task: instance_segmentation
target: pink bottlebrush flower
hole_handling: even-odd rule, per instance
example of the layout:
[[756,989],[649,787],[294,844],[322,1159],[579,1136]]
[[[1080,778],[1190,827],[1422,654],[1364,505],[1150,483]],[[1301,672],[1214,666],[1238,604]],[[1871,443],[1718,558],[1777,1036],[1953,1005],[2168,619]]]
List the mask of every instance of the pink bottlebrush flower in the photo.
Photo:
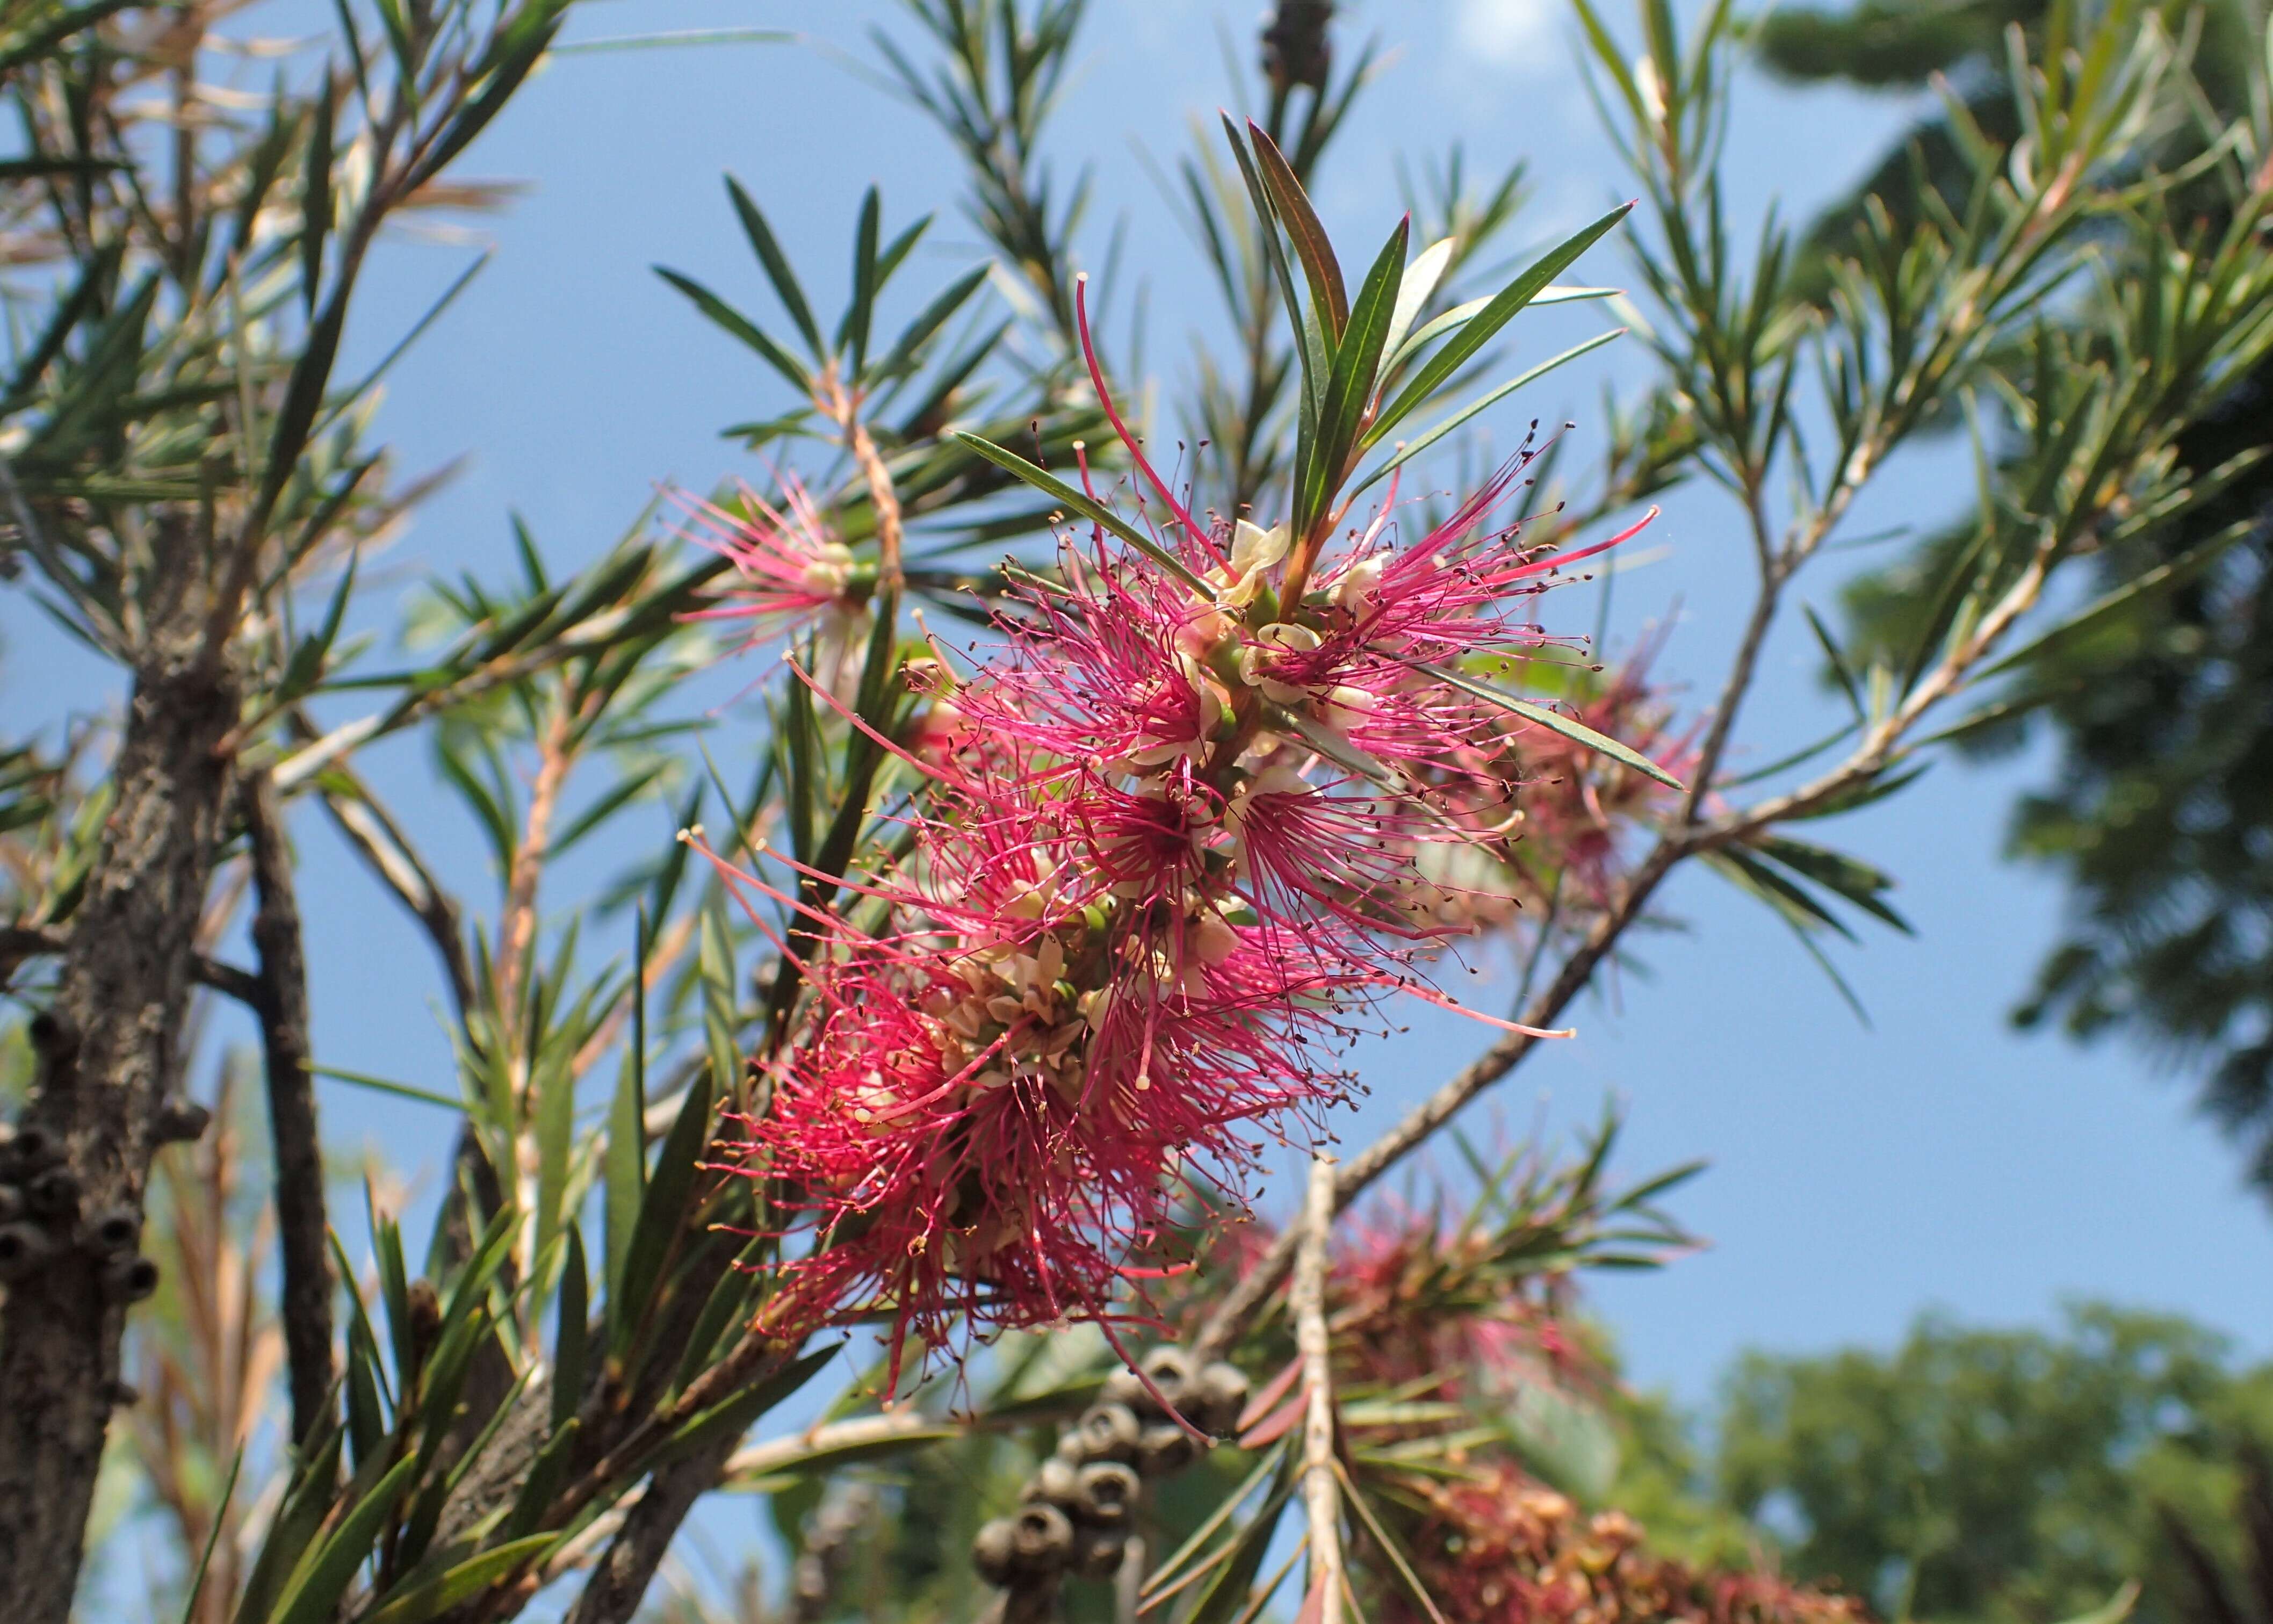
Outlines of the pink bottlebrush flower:
[[[1152,541],[1124,548],[1097,528],[1061,542],[1060,580],[1010,591],[997,618],[1001,641],[959,683],[939,647],[904,672],[929,705],[889,739],[794,662],[819,700],[923,777],[923,789],[896,807],[898,855],[860,874],[817,876],[856,898],[865,931],[814,909],[803,1019],[767,1065],[772,1105],[746,1126],[745,1161],[796,1214],[783,1285],[768,1313],[799,1323],[886,1314],[896,1332],[938,1346],[956,1331],[1112,1316],[1129,1261],[1167,1224],[1175,1183],[1198,1167],[1235,1189],[1267,1140],[1317,1118],[1353,1086],[1334,1061],[1392,992],[1450,1005],[1415,966],[1466,925],[1429,852],[1497,848],[1515,825],[1506,756],[1518,741],[1504,712],[1425,668],[1545,647],[1530,604],[1577,552],[1553,556],[1490,519],[1533,456],[1528,447],[1411,548],[1396,545],[1393,495],[1364,529],[1291,579],[1289,537],[1246,522],[1202,521],[1145,457],[1112,402],[1092,351],[1091,378],[1148,491],[1137,504]],[[741,572],[739,596],[709,614],[749,617],[754,640],[861,610],[864,582],[794,484],[781,513],[749,497],[750,519],[701,509],[714,545]],[[752,874],[736,883],[773,907],[799,906]]]
[[835,537],[800,482],[784,478],[783,505],[778,510],[746,485],[739,487],[738,512],[681,493],[676,499],[690,518],[683,535],[731,562],[738,579],[712,607],[691,612],[686,618],[747,621],[746,647],[759,646],[824,621],[839,641],[864,611],[865,587],[854,553]]

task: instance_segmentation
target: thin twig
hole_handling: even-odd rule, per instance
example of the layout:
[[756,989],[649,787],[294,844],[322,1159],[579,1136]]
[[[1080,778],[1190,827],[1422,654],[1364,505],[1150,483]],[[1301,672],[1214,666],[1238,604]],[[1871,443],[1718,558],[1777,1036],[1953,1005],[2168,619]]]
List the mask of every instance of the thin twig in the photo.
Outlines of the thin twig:
[[[459,903],[442,887],[397,823],[345,762],[334,762],[326,770],[350,788],[352,797],[319,790],[319,798],[339,830],[377,877],[424,928],[440,957],[458,1016],[461,1024],[475,998],[474,976],[465,946]],[[295,730],[304,737],[313,737],[313,729],[296,715]]]
[[1335,1158],[1321,1154],[1313,1159],[1289,1300],[1307,1392],[1302,1490],[1309,1525],[1309,1592],[1318,1602],[1315,1624],[1340,1624],[1342,1614],[1343,1564],[1339,1534],[1339,1494],[1334,1471],[1335,1409],[1331,1373],[1331,1343],[1324,1312],[1329,1239],[1338,1202]]
[[553,824],[561,793],[574,760],[572,703],[564,696],[554,709],[539,747],[539,759],[521,839],[513,854],[508,879],[505,913],[499,937],[499,1009],[510,1018],[517,1005],[529,956],[536,938],[539,886],[550,852]]
[[304,1443],[330,1419],[333,1381],[333,1284],[328,1254],[323,1159],[311,1062],[306,968],[292,864],[274,786],[264,772],[247,778],[240,791],[240,807],[250,841],[257,905],[250,930],[259,959],[258,1008],[266,1066],[282,1278],[281,1302],[293,1410],[292,1437]]

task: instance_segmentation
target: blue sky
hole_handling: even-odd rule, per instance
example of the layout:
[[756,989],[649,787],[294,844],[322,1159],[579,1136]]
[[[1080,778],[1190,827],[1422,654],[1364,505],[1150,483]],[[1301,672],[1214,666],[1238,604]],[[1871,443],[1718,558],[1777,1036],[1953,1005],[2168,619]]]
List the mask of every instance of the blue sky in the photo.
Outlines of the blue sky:
[[[2014,1036],[2003,1020],[2056,927],[2057,890],[1996,860],[2005,806],[2045,763],[2028,755],[1990,770],[1944,765],[1905,797],[1837,826],[1837,842],[1899,876],[1915,939],[1879,933],[1841,962],[1874,1019],[1865,1030],[1773,919],[1700,874],[1673,884],[1666,905],[1688,928],[1647,942],[1643,965],[1574,1013],[1580,1029],[1472,1113],[1483,1134],[1591,1120],[1609,1095],[1630,1107],[1621,1166],[1632,1177],[1697,1156],[1713,1163],[1677,1209],[1713,1246],[1659,1275],[1608,1281],[1595,1293],[1640,1381],[1700,1401],[1734,1351],[1889,1343],[1925,1306],[1991,1322],[2047,1321],[2063,1296],[2086,1294],[2188,1313],[2273,1354],[2273,1227],[2179,1087],[2126,1051]],[[754,304],[760,285],[717,182],[731,169],[761,200],[822,304],[837,296],[859,189],[880,180],[889,221],[947,206],[958,177],[950,156],[912,114],[809,43],[594,53],[556,60],[472,154],[465,172],[529,183],[509,212],[475,228],[494,262],[396,373],[379,427],[413,468],[472,455],[386,562],[393,580],[434,569],[509,570],[508,509],[523,513],[551,558],[573,565],[609,544],[664,480],[703,487],[743,466],[716,430],[780,409],[779,386],[651,275],[660,260]],[[1475,168],[1527,160],[1534,200],[1518,235],[1536,241],[1625,195],[1575,74],[1564,22],[1547,0],[1363,0],[1347,8],[1345,42],[1377,31],[1396,48],[1318,191],[1327,222],[1368,254],[1395,217],[1394,160],[1465,138]],[[1169,153],[1227,95],[1219,28],[1243,60],[1251,49],[1257,0],[1096,0],[1081,73],[1055,127],[1066,165],[1097,164],[1092,263],[1116,213],[1129,224],[1124,274],[1149,286],[1154,367],[1172,378],[1210,320],[1198,266],[1136,155]],[[302,818],[319,1059],[446,1089],[449,1062],[428,952],[315,818]],[[1684,495],[1653,533],[1662,560],[1621,579],[1612,644],[1669,623],[1659,670],[1703,704],[1748,598],[1749,554],[1726,509]],[[1902,103],[1745,82],[1729,157],[1740,219],[1778,198],[1799,213],[1857,176],[1904,118]],[[746,26],[800,29],[858,56],[877,0],[646,0],[591,5],[571,37]],[[413,748],[389,746],[369,765],[448,875],[481,907],[495,894],[474,833]],[[1435,1019],[1367,1055],[1371,1096],[1341,1127],[1358,1144],[1481,1044],[1474,1028]],[[380,257],[350,344],[375,355],[457,272],[470,246],[402,236]],[[101,681],[11,595],[0,602],[7,652],[0,704],[11,725]],[[1789,636],[1773,645],[1742,735],[1762,761],[1823,730],[1808,647]],[[448,1133],[436,1112],[326,1085],[327,1128],[431,1167]],[[1894,473],[1853,529],[1936,518],[1963,495],[1964,470],[1933,453]],[[1576,453],[1600,447],[1593,378],[1636,375],[1631,353],[1589,377],[1562,375],[1498,418],[1503,443],[1531,415],[1575,420]],[[971,229],[944,219],[902,291],[910,303],[977,258]],[[1551,354],[1602,317],[1552,311],[1521,330],[1519,355]],[[1581,267],[1589,281],[1623,280],[1617,255],[1599,251]],[[1557,602],[1569,627],[1591,625],[1594,605],[1573,593]],[[628,854],[622,843],[582,862],[582,879]]]

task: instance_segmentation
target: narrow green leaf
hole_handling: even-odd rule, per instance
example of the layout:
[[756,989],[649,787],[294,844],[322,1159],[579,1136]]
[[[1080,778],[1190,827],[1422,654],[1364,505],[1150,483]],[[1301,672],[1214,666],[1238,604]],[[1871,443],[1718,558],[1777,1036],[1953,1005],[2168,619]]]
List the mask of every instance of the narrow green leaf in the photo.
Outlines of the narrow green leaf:
[[611,1355],[621,1357],[662,1288],[664,1266],[685,1217],[700,1158],[709,1136],[714,1082],[706,1067],[688,1087],[681,1109],[660,1150],[651,1176],[648,1179],[611,1306]]
[[1349,495],[1355,496],[1425,451],[1495,404],[1557,368],[1624,335],[1628,330],[1620,326],[1600,333],[1542,363],[1466,405],[1414,439],[1398,446],[1395,454],[1369,472],[1351,488]]
[[1881,899],[1882,894],[1893,888],[1894,882],[1887,874],[1849,856],[1783,837],[1759,840],[1757,850],[1830,890],[1903,933],[1914,936],[1915,931],[1902,917]]
[[1748,855],[1729,848],[1704,854],[1707,864],[1768,905],[1827,978],[1850,1010],[1866,1028],[1871,1025],[1867,1010],[1854,990],[1815,939],[1815,926],[1827,922],[1834,929],[1844,930],[1797,888]]
[[1280,1480],[1257,1515],[1240,1533],[1221,1568],[1202,1592],[1184,1624],[1229,1624],[1245,1607],[1293,1489],[1293,1474],[1282,1467]]
[[866,192],[856,233],[851,297],[837,334],[840,347],[849,347],[850,369],[856,376],[863,370],[878,286],[878,241],[881,198],[873,184]]
[[1227,112],[1222,115],[1223,126],[1255,211],[1259,236],[1297,336],[1296,350],[1302,378],[1298,452],[1294,468],[1298,478],[1307,465],[1307,446],[1316,430],[1330,357],[1326,337],[1319,318],[1305,311],[1279,236],[1275,211],[1245,138]]
[[776,1406],[792,1395],[843,1351],[839,1343],[802,1354],[781,1371],[692,1418],[675,1429],[648,1463],[650,1471],[696,1451],[724,1435],[739,1436]]
[[800,285],[761,210],[734,176],[729,175],[724,183],[744,230],[781,303],[817,361],[824,355],[822,341]]
[[300,249],[302,292],[304,310],[312,318],[320,289],[323,253],[332,223],[332,140],[336,119],[335,83],[327,71],[313,117],[306,161]]
[[412,1484],[422,1463],[414,1456],[399,1461],[341,1522],[328,1539],[304,1563],[304,1570],[274,1613],[274,1624],[323,1624],[331,1619],[360,1565],[368,1558],[394,1504]]
[[1632,204],[1621,206],[1564,241],[1523,272],[1420,366],[1411,382],[1377,415],[1361,442],[1366,447],[1377,444],[1397,424],[1421,407],[1510,320],[1552,282],[1553,279],[1630,213]]
[[1312,521],[1327,510],[1346,468],[1371,398],[1403,269],[1410,228],[1409,216],[1399,221],[1368,273],[1332,364],[1309,482],[1294,519],[1295,533],[1306,534]]
[[295,1571],[338,1493],[337,1475],[343,1437],[334,1426],[303,1461],[263,1543],[240,1597],[234,1624],[268,1624],[274,1614],[271,1605],[289,1576]]
[[1859,687],[1844,655],[1833,635],[1812,606],[1803,605],[1803,612],[1825,654],[1833,673],[1857,720],[1865,720],[1866,714]]
[[226,1523],[226,1515],[243,1463],[244,1447],[241,1443],[233,1456],[230,1467],[214,1504],[212,1522],[184,1600],[182,1624],[192,1624],[198,1614],[198,1605],[214,1550]]
[[772,1244],[772,1237],[759,1234],[749,1241],[733,1264],[723,1273],[688,1335],[674,1380],[674,1386],[682,1388],[693,1381],[708,1364],[711,1353],[731,1325],[738,1320],[755,1283],[753,1269]]
[[1143,1579],[1142,1594],[1148,1598],[1167,1584],[1190,1560],[1197,1556],[1220,1527],[1231,1519],[1264,1480],[1279,1469],[1292,1443],[1292,1433],[1286,1435],[1261,1453],[1248,1477],[1231,1493],[1219,1501],[1217,1508],[1177,1549]]
[[1456,238],[1445,237],[1429,246],[1406,268],[1399,285],[1398,295],[1384,346],[1384,355],[1395,355],[1441,281],[1456,246]]
[[1821,819],[1849,812],[1894,794],[1924,775],[1932,764],[1929,761],[1918,765],[1906,772],[1895,773],[1884,768],[1866,781],[1830,797],[1812,808],[1791,815],[1794,820]]
[[505,106],[551,43],[566,19],[570,0],[524,0],[496,37],[473,77],[483,86],[447,126],[410,176],[409,190],[432,178],[471,143]]
[[589,1313],[588,1265],[580,1225],[572,1222],[566,1229],[566,1249],[557,1303],[552,1378],[552,1426],[556,1433],[574,1418],[580,1404],[588,1371]]
[[534,1535],[480,1553],[436,1575],[396,1587],[378,1609],[363,1620],[363,1624],[419,1624],[445,1616],[540,1554],[553,1542],[553,1535]]
[[1971,676],[1970,682],[1986,680],[2063,650],[2121,617],[2127,611],[2158,596],[2179,590],[2200,576],[2254,527],[2242,523],[2188,550],[2179,557],[2140,574],[2091,602],[2072,616]]
[[431,1090],[366,1074],[320,1064],[311,1064],[309,1070],[316,1074],[377,1092],[384,1093],[455,1111],[464,1110],[463,1101]]
[[1330,352],[1339,353],[1350,321],[1351,311],[1340,267],[1329,238],[1297,176],[1269,134],[1251,119],[1247,127],[1258,171],[1303,268],[1312,294],[1313,307],[1324,317],[1328,326]]
[[965,273],[924,308],[895,342],[891,350],[866,375],[877,380],[889,379],[914,364],[923,346],[938,332],[987,280],[991,268],[982,265]]
[[754,350],[800,393],[808,396],[812,392],[811,379],[804,368],[790,353],[736,310],[694,280],[667,267],[656,265],[655,272],[694,303],[705,316]]
[[1804,929],[1827,929],[1851,941],[1857,939],[1849,927],[1804,887],[1771,867],[1754,852],[1740,846],[1727,846],[1713,854],[1724,863],[1741,871],[1751,882],[1750,888],[1774,902],[1781,912]]
[[542,1525],[581,1433],[581,1419],[573,1416],[557,1428],[529,1468],[510,1514],[500,1530],[504,1538],[511,1542],[529,1536]]
[[1214,600],[1216,591],[1171,554],[1106,507],[1008,449],[971,432],[957,430],[954,437],[974,453],[1054,498],[1062,505],[1135,548],[1209,602]]
[[1552,710],[1517,698],[1446,665],[1414,662],[1414,668],[1628,767],[1679,792],[1686,787],[1655,762],[1630,747]]
[[348,1366],[345,1379],[349,1437],[353,1464],[358,1469],[371,1460],[384,1443],[386,1430],[375,1371],[378,1351],[366,1322],[357,1318],[349,1322],[347,1342]]

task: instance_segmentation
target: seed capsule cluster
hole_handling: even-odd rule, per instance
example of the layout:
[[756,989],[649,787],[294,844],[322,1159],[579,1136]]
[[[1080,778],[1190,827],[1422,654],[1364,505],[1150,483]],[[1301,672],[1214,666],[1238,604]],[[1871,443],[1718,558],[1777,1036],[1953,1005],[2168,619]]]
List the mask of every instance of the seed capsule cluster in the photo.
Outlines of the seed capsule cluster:
[[[64,1144],[41,1126],[0,1125],[0,1285],[19,1283],[49,1269],[76,1265],[90,1269],[105,1300],[124,1306],[149,1297],[160,1283],[157,1264],[140,1254],[142,1214],[132,1205],[90,1206],[81,1178],[70,1168]],[[44,1011],[30,1022],[29,1035],[45,1066],[48,1087],[69,1085],[78,1046],[76,1035],[60,1017]],[[196,1139],[208,1125],[209,1112],[193,1103],[176,1099],[164,1103],[153,1123],[154,1138],[161,1144]],[[122,1386],[113,1396],[116,1403],[132,1402]]]
[[1106,1380],[1098,1399],[1061,1437],[1054,1455],[1040,1465],[1023,1490],[1018,1513],[986,1523],[973,1543],[973,1562],[984,1580],[1016,1593],[1052,1592],[1063,1577],[1110,1580],[1121,1567],[1145,1480],[1178,1471],[1197,1456],[1201,1445],[1162,1408],[1164,1401],[1196,1429],[1213,1439],[1233,1435],[1249,1395],[1247,1378],[1227,1362],[1197,1366],[1181,1348],[1165,1343],[1148,1351],[1137,1370],[1121,1369]]

